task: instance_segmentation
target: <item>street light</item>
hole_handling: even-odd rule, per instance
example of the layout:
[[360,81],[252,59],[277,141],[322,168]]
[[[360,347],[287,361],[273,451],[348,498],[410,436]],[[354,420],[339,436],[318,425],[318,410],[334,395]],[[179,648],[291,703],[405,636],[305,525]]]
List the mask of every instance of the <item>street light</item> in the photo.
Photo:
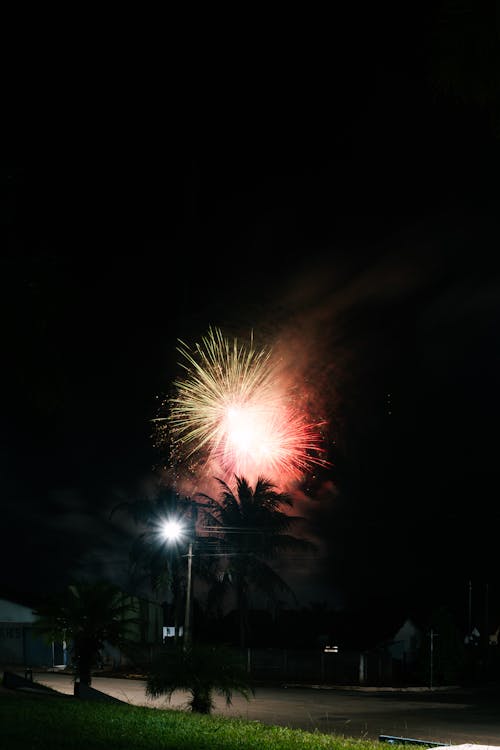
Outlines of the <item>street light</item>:
[[[186,650],[190,644],[191,640],[191,601],[193,542],[189,538],[187,559],[188,563],[187,572],[186,602],[185,611],[183,641],[183,649]],[[180,540],[184,537],[186,532],[183,524],[179,520],[171,519],[164,522],[161,533],[167,541],[172,542]]]

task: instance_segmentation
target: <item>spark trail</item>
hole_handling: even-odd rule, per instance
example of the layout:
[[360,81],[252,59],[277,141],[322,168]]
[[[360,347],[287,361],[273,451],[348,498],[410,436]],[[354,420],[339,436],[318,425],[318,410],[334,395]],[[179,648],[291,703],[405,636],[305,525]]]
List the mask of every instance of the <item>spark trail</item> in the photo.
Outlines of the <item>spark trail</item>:
[[323,423],[311,421],[300,405],[300,398],[287,386],[271,349],[255,349],[252,335],[248,344],[226,338],[219,328],[210,328],[208,334],[193,349],[180,340],[177,349],[181,356],[180,365],[186,375],[174,381],[175,395],[168,400],[168,415],[165,419],[174,444],[181,455],[203,457],[205,464],[216,464],[228,476],[243,476],[253,482],[261,475],[280,484],[302,477],[316,465],[329,465],[323,457],[321,427]]

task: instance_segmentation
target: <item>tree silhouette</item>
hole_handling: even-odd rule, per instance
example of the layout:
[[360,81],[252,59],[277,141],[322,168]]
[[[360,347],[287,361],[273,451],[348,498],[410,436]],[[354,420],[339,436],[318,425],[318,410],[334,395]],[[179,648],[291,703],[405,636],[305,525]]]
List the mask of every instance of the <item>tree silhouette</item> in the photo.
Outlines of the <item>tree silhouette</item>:
[[155,697],[165,694],[170,699],[175,690],[187,690],[191,696],[189,704],[193,712],[207,714],[211,713],[213,706],[213,693],[216,692],[224,697],[227,705],[231,705],[233,692],[237,692],[248,700],[254,691],[250,683],[248,674],[234,652],[223,646],[214,646],[202,644],[191,644],[188,649],[176,647],[161,654],[153,664],[147,679],[146,691],[148,696]]
[[241,647],[247,645],[249,633],[248,611],[250,591],[261,591],[272,600],[279,591],[295,598],[293,590],[269,563],[281,554],[312,551],[316,548],[310,541],[288,534],[289,529],[303,518],[287,514],[284,509],[294,506],[291,497],[286,493],[279,493],[269,480],[259,476],[253,489],[245,478],[235,476],[236,492],[232,491],[228,484],[221,479],[217,479],[221,486],[220,498],[213,498],[203,493],[196,493],[207,502],[202,506],[206,519],[213,524],[213,531],[220,534],[222,561],[218,577],[209,594],[209,605],[226,597],[230,590],[235,591],[239,620],[239,638]]
[[97,661],[99,653],[106,643],[124,648],[130,644],[134,627],[139,623],[138,611],[130,597],[124,594],[116,585],[105,582],[71,584],[62,594],[52,596],[33,613],[38,617],[34,626],[52,640],[65,640],[72,643],[72,658],[75,669],[75,681],[90,685],[92,667]]

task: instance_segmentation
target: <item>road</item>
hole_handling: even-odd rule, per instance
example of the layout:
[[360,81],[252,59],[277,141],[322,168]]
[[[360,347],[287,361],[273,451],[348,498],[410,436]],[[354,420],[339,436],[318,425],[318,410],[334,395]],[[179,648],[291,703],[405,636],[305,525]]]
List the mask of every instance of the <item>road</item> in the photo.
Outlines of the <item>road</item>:
[[[216,697],[215,713],[228,716],[260,721],[267,724],[279,725],[355,738],[378,739],[380,735],[390,735],[455,745],[467,743],[500,746],[500,694],[480,694],[466,690],[444,693],[436,692],[397,692],[363,691],[306,687],[258,687],[255,696],[248,702],[236,694],[232,706],[226,707],[224,699]],[[103,677],[93,677],[92,688],[130,704],[152,707],[159,709],[185,708],[189,694],[181,692],[174,693],[170,704],[164,697],[152,700],[146,697],[144,680]],[[34,680],[64,693],[73,694],[72,675],[45,672],[32,675]]]

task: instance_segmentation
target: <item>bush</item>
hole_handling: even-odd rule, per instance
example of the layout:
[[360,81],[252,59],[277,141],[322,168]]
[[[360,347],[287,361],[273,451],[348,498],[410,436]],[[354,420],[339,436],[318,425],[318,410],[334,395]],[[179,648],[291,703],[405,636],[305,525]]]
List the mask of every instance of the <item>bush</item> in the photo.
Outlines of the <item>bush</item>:
[[210,714],[214,706],[213,694],[217,693],[225,698],[227,705],[231,705],[233,693],[238,693],[248,700],[255,694],[248,674],[233,652],[226,647],[200,644],[194,644],[185,649],[181,646],[175,647],[158,656],[148,673],[146,691],[148,696],[155,697],[165,695],[170,699],[175,690],[187,690],[191,696],[189,704],[193,712]]

